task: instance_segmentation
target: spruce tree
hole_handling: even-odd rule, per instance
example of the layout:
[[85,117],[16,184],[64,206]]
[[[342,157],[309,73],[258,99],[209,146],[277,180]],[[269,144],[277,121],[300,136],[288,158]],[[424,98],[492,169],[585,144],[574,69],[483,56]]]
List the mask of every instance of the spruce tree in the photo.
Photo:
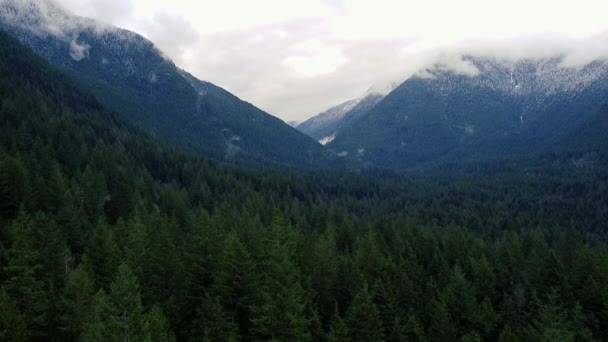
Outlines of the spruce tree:
[[14,300],[2,289],[0,292],[0,340],[5,341],[26,341],[28,337],[27,323],[24,317],[21,313]]
[[384,332],[381,319],[380,318],[380,313],[376,305],[375,305],[369,292],[367,284],[366,283],[355,297],[348,310],[346,318],[351,339],[353,342],[364,341],[374,342],[384,340]]
[[176,339],[162,310],[158,305],[154,305],[147,315],[147,319],[149,330],[150,337],[152,342],[175,342]]
[[119,264],[120,250],[115,242],[111,231],[107,223],[101,218],[96,225],[82,261],[93,279],[97,288],[107,288],[112,281],[117,268]]
[[263,253],[259,261],[259,275],[256,281],[257,297],[251,308],[254,333],[258,339],[274,339],[286,341],[307,341],[311,338],[308,331],[309,322],[305,314],[307,301],[306,294],[301,284],[300,272],[296,261],[296,241],[297,237],[292,228],[287,225],[281,215],[276,213],[265,238]]
[[410,311],[407,317],[407,321],[403,329],[402,335],[405,340],[412,341],[426,342],[428,340],[423,326],[415,312]]
[[33,225],[25,210],[21,208],[17,218],[8,227],[11,237],[12,243],[10,248],[7,252],[7,262],[3,269],[6,279],[2,286],[8,295],[16,300],[16,304],[26,320],[30,337],[33,338],[45,336],[46,332],[49,306],[48,290],[45,285],[42,275],[44,274],[41,259],[42,257],[34,246],[33,237]]
[[143,342],[151,340],[148,323],[141,300],[140,288],[137,279],[129,267],[123,263],[118,268],[117,274],[110,286],[111,291],[109,297],[112,313],[110,318],[112,330],[112,335],[116,340],[123,341]]
[[340,316],[337,304],[336,304],[328,336],[328,342],[350,342],[351,340],[346,321]]
[[548,294],[547,302],[541,305],[536,318],[531,323],[528,328],[528,335],[530,339],[541,342],[564,342],[575,341],[576,335],[568,318],[567,313],[559,303],[559,294],[554,290]]
[[84,314],[92,303],[95,293],[95,289],[93,281],[85,268],[81,264],[75,270],[70,273],[67,280],[61,305],[61,325],[67,336],[76,337],[80,335],[84,325],[86,317]]
[[78,339],[84,342],[93,342],[117,340],[120,336],[117,332],[116,322],[112,319],[113,309],[109,298],[103,289],[97,292],[93,298],[88,310],[83,312],[84,320],[81,334]]

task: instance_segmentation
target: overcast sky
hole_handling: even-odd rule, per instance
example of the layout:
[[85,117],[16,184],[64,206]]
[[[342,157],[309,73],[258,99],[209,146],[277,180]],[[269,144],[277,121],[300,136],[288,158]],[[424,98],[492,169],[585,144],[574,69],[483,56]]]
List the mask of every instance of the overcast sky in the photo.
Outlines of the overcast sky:
[[608,55],[608,18],[608,0],[580,0],[572,1],[550,0],[372,0],[69,0],[56,0],[72,12],[138,32],[151,40],[180,66],[200,78],[221,86],[261,108],[285,120],[303,120],[339,103],[363,95],[370,86],[403,80],[445,49],[484,49],[493,54],[540,55],[558,52],[571,54],[573,59]]

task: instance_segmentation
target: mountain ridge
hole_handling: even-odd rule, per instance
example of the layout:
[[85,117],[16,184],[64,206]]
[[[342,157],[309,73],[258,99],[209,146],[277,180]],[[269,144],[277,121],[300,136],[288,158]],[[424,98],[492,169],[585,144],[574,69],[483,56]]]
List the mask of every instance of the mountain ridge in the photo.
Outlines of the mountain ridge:
[[608,88],[608,63],[603,60],[592,62],[581,68],[564,67],[560,58],[507,62],[496,59],[468,57],[465,61],[473,65],[477,72],[460,73],[438,66],[425,70],[407,80],[375,106],[368,114],[343,131],[327,146],[335,152],[355,156],[369,166],[402,169],[437,160],[488,159],[498,155],[514,155],[543,151],[586,121],[605,101]]
[[[175,146],[223,161],[259,164],[277,164],[306,167],[323,167],[331,162],[331,157],[318,143],[269,114],[214,85],[188,76],[149,41],[136,33],[112,27],[92,20],[71,15],[63,11],[50,0],[41,2],[4,0],[0,2],[0,26],[8,31],[50,63],[60,68],[92,92],[103,104],[116,111],[124,113],[137,125],[156,137]],[[206,87],[207,93],[203,97],[196,87]]]

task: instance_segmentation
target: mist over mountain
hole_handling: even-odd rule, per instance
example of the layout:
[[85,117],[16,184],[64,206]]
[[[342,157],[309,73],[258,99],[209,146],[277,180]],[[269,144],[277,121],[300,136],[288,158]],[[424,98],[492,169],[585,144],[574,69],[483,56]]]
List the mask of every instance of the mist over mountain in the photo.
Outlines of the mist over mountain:
[[582,66],[569,66],[562,57],[538,59],[507,60],[490,57],[465,56],[457,65],[438,64],[420,71],[387,96],[359,120],[342,131],[328,146],[337,153],[355,156],[365,163],[386,168],[406,168],[429,162],[464,160],[482,160],[544,151],[583,124],[607,102],[606,95],[608,88],[608,65],[605,60],[598,60]]
[[49,0],[40,1],[22,0],[2,0],[0,4],[0,27],[8,31],[52,64],[67,72],[85,88],[91,90],[103,104],[118,112],[125,113],[135,123],[157,137],[176,146],[221,160],[236,162],[270,163],[313,166],[325,163],[327,159],[320,145],[278,119],[239,99],[225,90],[210,83],[199,80],[181,70],[149,41],[135,33],[105,25],[92,20],[71,15]]

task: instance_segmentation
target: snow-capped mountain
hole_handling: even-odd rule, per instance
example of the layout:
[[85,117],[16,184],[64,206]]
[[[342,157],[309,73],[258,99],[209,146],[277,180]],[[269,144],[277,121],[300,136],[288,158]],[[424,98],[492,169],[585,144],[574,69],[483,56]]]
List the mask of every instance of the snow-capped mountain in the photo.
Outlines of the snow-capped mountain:
[[490,58],[469,56],[462,59],[469,66],[466,72],[456,72],[442,65],[437,65],[420,72],[406,81],[374,107],[369,113],[345,129],[328,145],[336,153],[354,155],[370,165],[391,168],[406,168],[422,163],[440,160],[485,159],[544,150],[578,128],[604,104],[608,102],[608,62],[598,61],[582,66],[574,67],[565,65],[560,57],[537,60],[506,61]]
[[314,165],[325,162],[326,155],[322,147],[313,140],[283,122],[213,84],[199,80],[179,68],[151,42],[136,33],[106,25],[70,14],[50,0],[0,0],[0,28],[11,34],[51,64],[63,71],[96,96],[102,104],[115,111],[124,114],[134,123],[166,142],[191,151],[222,160],[262,162],[296,165]]
[[396,88],[396,83],[384,86],[374,86],[369,89],[364,96],[338,105],[327,110],[298,125],[297,129],[319,141],[323,145],[331,143],[340,132],[351,124],[355,122],[367,113],[389,93]]

